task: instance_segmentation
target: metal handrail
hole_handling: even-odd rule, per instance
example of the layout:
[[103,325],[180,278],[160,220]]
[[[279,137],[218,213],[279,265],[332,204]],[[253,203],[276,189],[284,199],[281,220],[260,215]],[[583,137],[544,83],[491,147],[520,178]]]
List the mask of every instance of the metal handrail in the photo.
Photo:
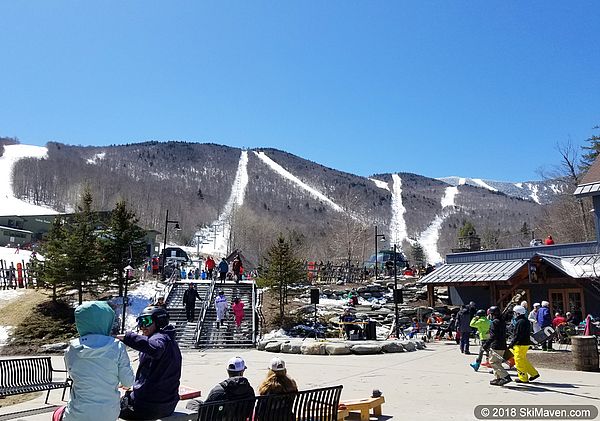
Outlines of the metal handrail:
[[194,335],[195,341],[195,345],[198,346],[204,325],[204,321],[207,311],[210,306],[214,292],[216,283],[216,279],[213,279],[205,295],[200,313],[200,316],[196,325]]
[[156,303],[159,297],[163,297],[165,301],[165,303],[167,303],[169,294],[170,294],[175,283],[177,279],[177,277],[175,271],[173,271],[171,275],[164,285],[162,289],[158,290],[155,294],[153,299],[153,303]]
[[253,339],[254,345],[256,345],[257,339],[262,337],[262,328],[265,322],[264,316],[262,312],[263,294],[264,294],[262,289],[257,289],[255,283],[253,286],[253,294],[256,290],[256,306],[254,307],[254,311],[258,317],[259,321],[258,328],[258,334],[255,328],[255,317],[253,317],[253,333],[254,337]]

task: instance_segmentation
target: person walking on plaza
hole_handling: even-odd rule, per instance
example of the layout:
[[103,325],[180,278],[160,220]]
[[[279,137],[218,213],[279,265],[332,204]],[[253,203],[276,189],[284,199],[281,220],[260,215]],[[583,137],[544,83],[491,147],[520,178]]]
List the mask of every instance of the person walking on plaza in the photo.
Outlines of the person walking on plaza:
[[220,328],[221,324],[225,318],[228,305],[225,295],[223,290],[219,290],[217,298],[216,296],[215,302],[216,316],[217,328]]
[[[543,330],[547,327],[552,326],[552,318],[550,312],[549,305],[549,301],[542,301],[541,306],[537,314],[537,319],[540,329]],[[553,351],[552,344],[552,340],[548,339],[547,341],[542,342],[542,351]]]
[[189,287],[184,293],[183,298],[183,302],[185,306],[186,318],[188,322],[194,322],[194,316],[195,310],[196,300],[201,300],[201,299],[197,291],[194,287],[194,283],[189,283]]
[[117,420],[120,410],[120,396],[118,390],[119,385],[130,388],[134,381],[134,376],[125,345],[120,341],[110,336],[115,316],[113,309],[104,301],[83,302],[75,310],[75,324],[80,337],[71,341],[65,353],[64,359],[69,378],[73,381],[69,401],[66,406],[59,406],[53,415],[53,420],[62,421],[83,420],[98,421]]
[[223,283],[225,282],[227,273],[228,273],[229,269],[229,265],[225,257],[224,256],[218,266],[219,272],[219,280]]
[[486,316],[486,310],[478,310],[475,316],[470,323],[470,327],[477,329],[481,344],[478,356],[475,362],[469,365],[477,372],[482,362],[484,351],[486,354],[486,363],[484,363],[484,366],[490,367],[489,362],[489,351],[484,350],[484,345],[485,341],[489,338],[489,333],[491,322]]
[[121,400],[121,410],[119,417],[126,420],[146,420],[166,417],[172,414],[179,400],[179,390],[182,362],[181,352],[175,338],[175,328],[169,324],[169,315],[164,308],[150,306],[145,308],[137,319],[138,327],[142,330],[142,335],[132,332],[128,332],[124,335],[117,336],[126,345],[139,352],[139,364],[132,390],[127,392]]
[[212,280],[213,278],[213,272],[215,268],[216,264],[212,256],[209,256],[206,261],[205,266],[206,271],[208,274],[208,278]]
[[239,330],[241,326],[242,321],[244,317],[244,304],[240,299],[239,297],[235,297],[233,300],[232,309],[235,319],[236,328]]
[[528,319],[531,323],[532,329],[533,329],[533,333],[537,333],[540,329],[540,327],[537,321],[537,317],[538,311],[540,307],[540,303],[535,303],[534,302],[532,311],[528,314]]
[[492,320],[489,332],[489,337],[485,343],[484,348],[490,352],[490,364],[494,372],[495,378],[490,381],[490,385],[502,386],[512,381],[511,377],[501,364],[504,362],[504,354],[507,348],[506,343],[506,324],[501,311],[497,306],[491,306],[488,311],[489,316]]
[[516,320],[514,335],[509,347],[513,350],[516,368],[518,373],[518,379],[514,382],[521,383],[527,383],[536,379],[540,376],[538,371],[532,366],[527,357],[527,353],[531,344],[530,337],[531,325],[526,316],[527,310],[523,307],[518,305],[513,308],[513,310]]
[[459,312],[457,318],[457,330],[460,335],[460,348],[461,352],[468,355],[470,354],[469,347],[469,343],[471,330],[470,323],[471,319],[470,314],[470,307],[464,305]]

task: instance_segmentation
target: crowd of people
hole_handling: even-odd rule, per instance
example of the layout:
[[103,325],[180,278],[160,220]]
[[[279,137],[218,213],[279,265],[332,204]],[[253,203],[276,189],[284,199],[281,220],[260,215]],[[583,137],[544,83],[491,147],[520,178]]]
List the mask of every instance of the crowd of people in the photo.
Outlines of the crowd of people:
[[[79,305],[75,310],[75,320],[79,337],[70,342],[64,358],[67,371],[73,382],[68,403],[56,409],[52,417],[53,421],[97,420],[101,421],[121,419],[132,420],[158,419],[172,414],[179,400],[179,390],[182,366],[181,352],[175,338],[175,329],[169,322],[169,313],[162,306],[148,306],[136,318],[138,332],[129,331],[122,335],[110,336],[116,315],[112,307],[105,301],[90,301]],[[239,356],[228,361],[226,368],[228,377],[211,389],[205,401],[195,400],[188,403],[188,407],[197,410],[206,402],[236,400],[255,397],[255,391],[244,374],[246,367],[245,361]],[[298,391],[296,382],[287,375],[286,364],[281,358],[276,357],[271,360],[264,380],[258,387],[259,395],[279,394]],[[139,365],[135,375],[127,352],[127,346],[139,352]],[[291,411],[291,408],[281,408],[282,411]]]

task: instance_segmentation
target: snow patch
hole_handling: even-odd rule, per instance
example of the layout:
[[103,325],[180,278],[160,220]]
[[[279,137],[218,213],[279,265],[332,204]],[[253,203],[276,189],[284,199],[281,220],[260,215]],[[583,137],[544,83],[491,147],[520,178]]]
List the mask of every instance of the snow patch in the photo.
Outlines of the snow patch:
[[523,187],[523,183],[519,182],[520,183],[515,183],[514,186],[518,187],[516,188],[522,189]]
[[397,246],[401,246],[403,241],[408,237],[406,223],[403,215],[406,213],[406,209],[403,204],[402,199],[402,182],[400,176],[397,174],[392,174],[393,185],[392,188],[392,198],[391,200],[392,216],[390,223],[390,230],[391,244],[396,244]]
[[105,158],[106,154],[105,152],[101,152],[94,155],[90,158],[89,158],[85,161],[89,164],[95,165],[96,164],[101,160],[102,160]]
[[465,185],[467,180],[465,179],[467,178],[461,177],[460,176],[458,183],[458,185]]
[[381,180],[370,178],[368,179],[372,181],[373,181],[378,188],[385,189],[385,190],[390,191],[390,189],[388,183]]
[[498,190],[485,182],[481,179],[477,178],[475,178],[471,180],[481,187],[482,187],[491,191],[498,192]]
[[34,158],[41,159],[47,157],[47,148],[38,146],[18,144],[16,145],[4,145],[5,152],[0,158],[0,215],[19,215],[24,216],[29,215],[52,214],[58,214],[55,210],[45,207],[32,204],[17,198],[14,195],[12,185],[12,173],[15,163],[21,159],[26,158]]
[[0,347],[1,347],[7,344],[10,335],[10,331],[14,328],[11,326],[0,326]]

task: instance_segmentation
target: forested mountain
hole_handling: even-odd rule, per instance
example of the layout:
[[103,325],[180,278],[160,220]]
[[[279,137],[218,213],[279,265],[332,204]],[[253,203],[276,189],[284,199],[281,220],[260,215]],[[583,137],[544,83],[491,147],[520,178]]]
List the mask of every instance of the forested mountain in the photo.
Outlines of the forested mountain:
[[[230,245],[258,258],[278,232],[294,231],[299,237],[304,237],[304,254],[315,259],[342,258],[364,259],[372,252],[374,224],[391,239],[400,228],[399,240],[408,252],[412,240],[434,243],[442,255],[456,245],[456,230],[466,221],[471,221],[490,246],[521,245],[527,238],[522,226],[533,228],[539,225],[543,209],[539,203],[466,183],[452,183],[403,172],[399,161],[398,174],[402,184],[395,184],[392,174],[377,174],[367,178],[335,170],[276,149],[256,149],[247,152],[247,182],[243,204],[235,207],[229,218],[232,228]],[[16,162],[13,171],[13,190],[15,195],[27,201],[65,211],[73,209],[85,184],[90,186],[97,209],[111,209],[119,198],[128,199],[144,227],[163,231],[167,208],[171,219],[176,217],[183,229],[173,239],[190,244],[201,227],[213,224],[222,213],[229,198],[237,172],[242,171],[240,163],[241,149],[226,146],[172,141],[164,143],[155,142],[99,147],[72,146],[54,142],[48,143],[47,157],[43,159],[26,158]],[[447,190],[451,184],[459,185],[456,191]]]

